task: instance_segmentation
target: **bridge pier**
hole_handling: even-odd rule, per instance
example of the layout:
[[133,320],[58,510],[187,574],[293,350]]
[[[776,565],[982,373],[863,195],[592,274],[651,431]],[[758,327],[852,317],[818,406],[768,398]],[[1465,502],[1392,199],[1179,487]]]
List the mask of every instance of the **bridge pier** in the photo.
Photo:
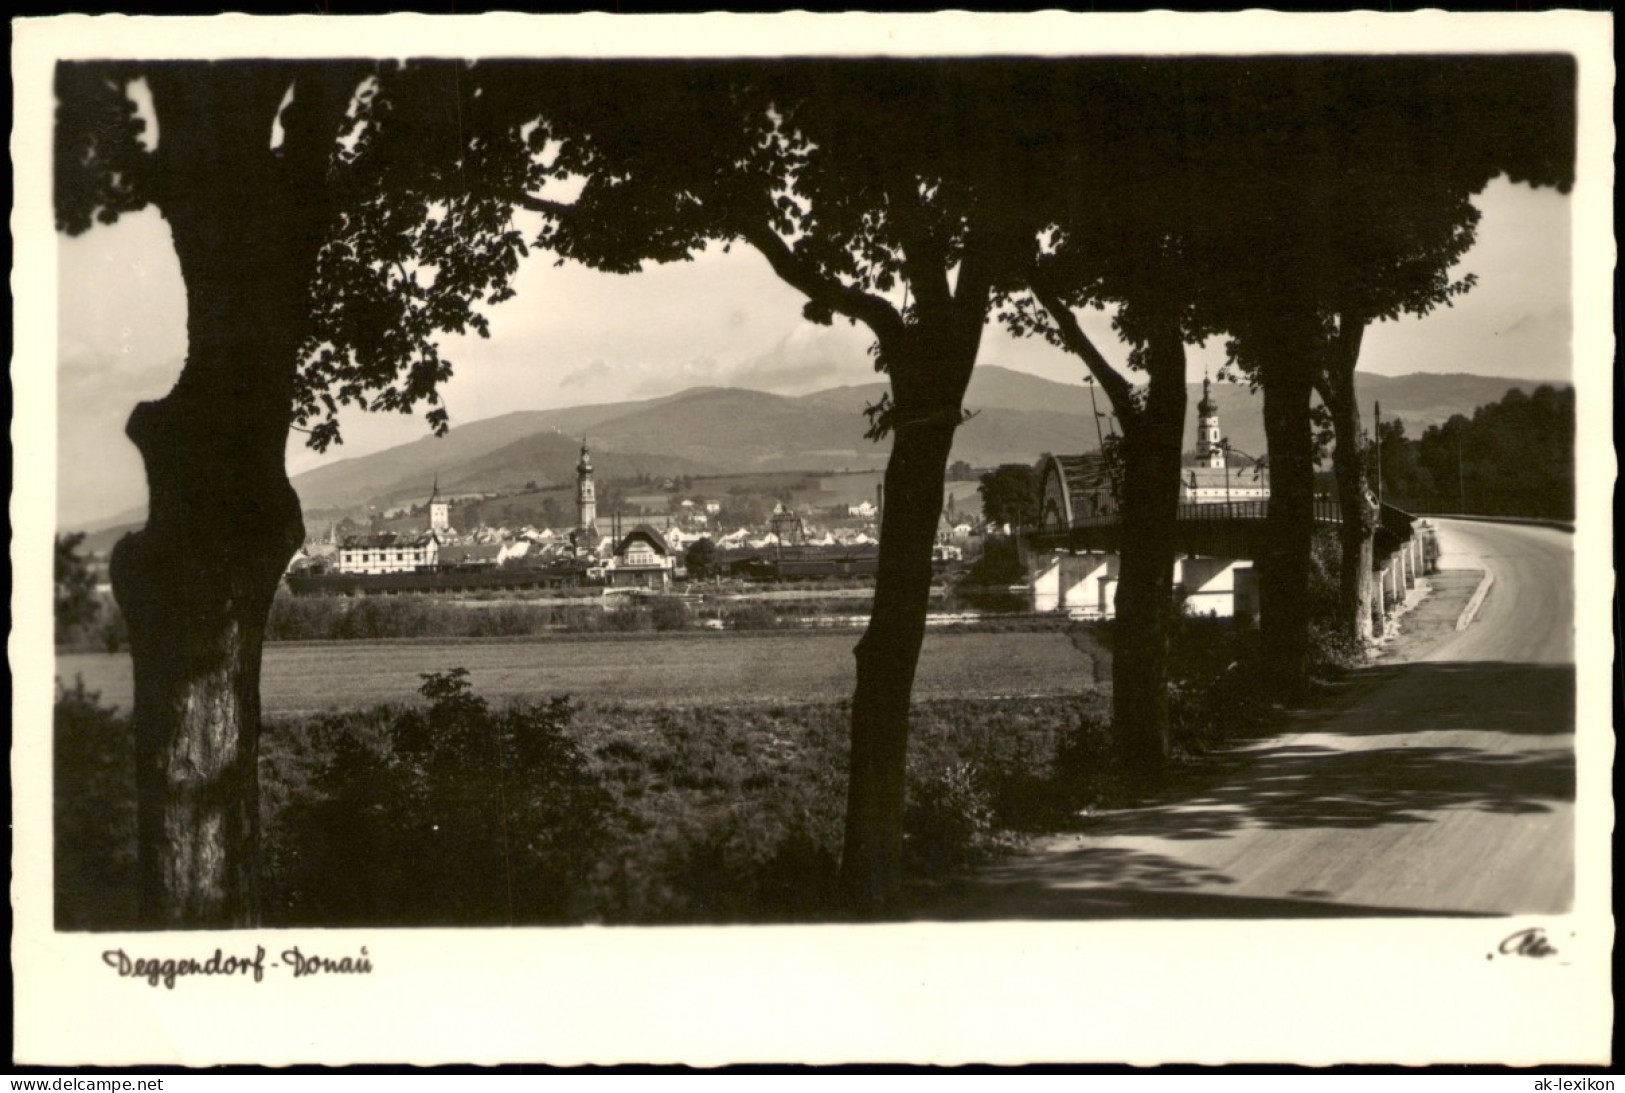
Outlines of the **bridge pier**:
[[[1080,612],[1105,618],[1114,616],[1121,556],[1111,551],[1034,551],[1026,553],[1034,606],[1037,612]],[[1185,610],[1191,614],[1222,618],[1239,617],[1255,622],[1259,615],[1256,573],[1250,560],[1202,555],[1183,555],[1176,558],[1173,576],[1174,585],[1183,593]]]
[[1396,608],[1404,605],[1406,601],[1405,584],[1403,576],[1403,565],[1402,554],[1396,554],[1389,562],[1385,572],[1387,588],[1392,597],[1393,603]]
[[1176,561],[1174,580],[1184,591],[1186,609],[1189,614],[1222,617],[1250,614],[1256,615],[1256,611],[1244,611],[1240,602],[1240,573],[1244,570],[1251,573],[1251,567],[1235,559],[1186,554]]
[[1119,561],[1115,554],[1089,552],[1080,554],[1064,553],[1034,554],[1031,559],[1033,576],[1034,609],[1039,612],[1080,610],[1105,616],[1113,613]]

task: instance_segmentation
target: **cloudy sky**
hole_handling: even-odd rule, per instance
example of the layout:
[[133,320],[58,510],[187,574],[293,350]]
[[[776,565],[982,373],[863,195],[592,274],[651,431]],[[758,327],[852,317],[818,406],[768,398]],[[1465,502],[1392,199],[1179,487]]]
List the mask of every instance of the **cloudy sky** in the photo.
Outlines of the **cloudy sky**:
[[[777,279],[754,251],[743,247],[627,277],[553,265],[550,255],[536,255],[520,271],[517,297],[491,311],[491,339],[451,339],[446,352],[458,369],[445,392],[454,424],[505,413],[658,396],[696,385],[742,386],[791,395],[874,379],[862,328],[814,326],[801,318],[801,296]],[[143,501],[144,480],[138,456],[121,431],[135,401],[161,396],[173,382],[185,353],[185,301],[165,222],[150,210],[74,239],[59,238],[58,303],[58,520],[68,527],[113,516]],[[1378,373],[1463,372],[1547,381],[1571,379],[1570,198],[1497,181],[1478,200],[1484,215],[1477,244],[1463,266],[1479,275],[1479,287],[1448,312],[1376,326],[1366,339],[1361,368]],[[373,416],[352,411],[343,420],[346,444],[321,457],[294,441],[288,456],[294,474],[329,460],[364,454],[424,436],[421,417]],[[1041,342],[1014,340],[990,324],[980,361],[1075,383],[1082,366]],[[1191,352],[1191,378],[1222,361],[1222,346]],[[1096,315],[1092,330],[1106,346],[1114,343],[1106,317]]]

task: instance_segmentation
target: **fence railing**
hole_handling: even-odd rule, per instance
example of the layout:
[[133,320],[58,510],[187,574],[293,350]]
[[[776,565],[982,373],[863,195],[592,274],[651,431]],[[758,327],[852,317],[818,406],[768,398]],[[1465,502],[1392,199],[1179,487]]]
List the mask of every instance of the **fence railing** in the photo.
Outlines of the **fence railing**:
[[[1268,518],[1270,499],[1231,502],[1189,502],[1178,505],[1176,519],[1185,522],[1261,521]],[[1312,503],[1312,519],[1317,524],[1340,524],[1341,512],[1337,501],[1317,500]],[[1120,515],[1115,513],[1073,519],[1069,529],[1036,529],[1048,533],[1070,529],[1108,527],[1120,523]]]

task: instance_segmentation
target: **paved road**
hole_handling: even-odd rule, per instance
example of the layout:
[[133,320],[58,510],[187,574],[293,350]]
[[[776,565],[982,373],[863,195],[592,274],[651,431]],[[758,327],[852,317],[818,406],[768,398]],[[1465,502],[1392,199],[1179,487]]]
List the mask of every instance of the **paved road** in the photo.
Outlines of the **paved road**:
[[[1573,903],[1574,710],[1572,536],[1554,529],[1441,520],[1444,571],[1409,623],[1444,636],[1426,650],[1403,638],[1396,648],[1407,660],[1366,669],[1314,712],[1296,715],[1293,732],[1253,743],[1170,803],[1101,815],[1080,834],[1054,837],[981,876],[972,888],[926,916],[940,918],[1280,917],[1403,914],[1561,913]],[[1480,582],[1479,569],[1491,575],[1492,583],[1470,626],[1457,633],[1454,623]]]

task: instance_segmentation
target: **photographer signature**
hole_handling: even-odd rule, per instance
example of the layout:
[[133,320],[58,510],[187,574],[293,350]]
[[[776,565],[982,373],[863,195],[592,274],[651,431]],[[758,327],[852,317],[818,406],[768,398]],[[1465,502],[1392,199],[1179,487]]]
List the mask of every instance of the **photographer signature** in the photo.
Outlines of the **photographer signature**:
[[[1503,939],[1497,950],[1497,954],[1534,958],[1545,958],[1557,955],[1559,950],[1551,943],[1544,929],[1540,927],[1530,927],[1515,932]],[[1492,960],[1496,953],[1490,953],[1486,957]]]

